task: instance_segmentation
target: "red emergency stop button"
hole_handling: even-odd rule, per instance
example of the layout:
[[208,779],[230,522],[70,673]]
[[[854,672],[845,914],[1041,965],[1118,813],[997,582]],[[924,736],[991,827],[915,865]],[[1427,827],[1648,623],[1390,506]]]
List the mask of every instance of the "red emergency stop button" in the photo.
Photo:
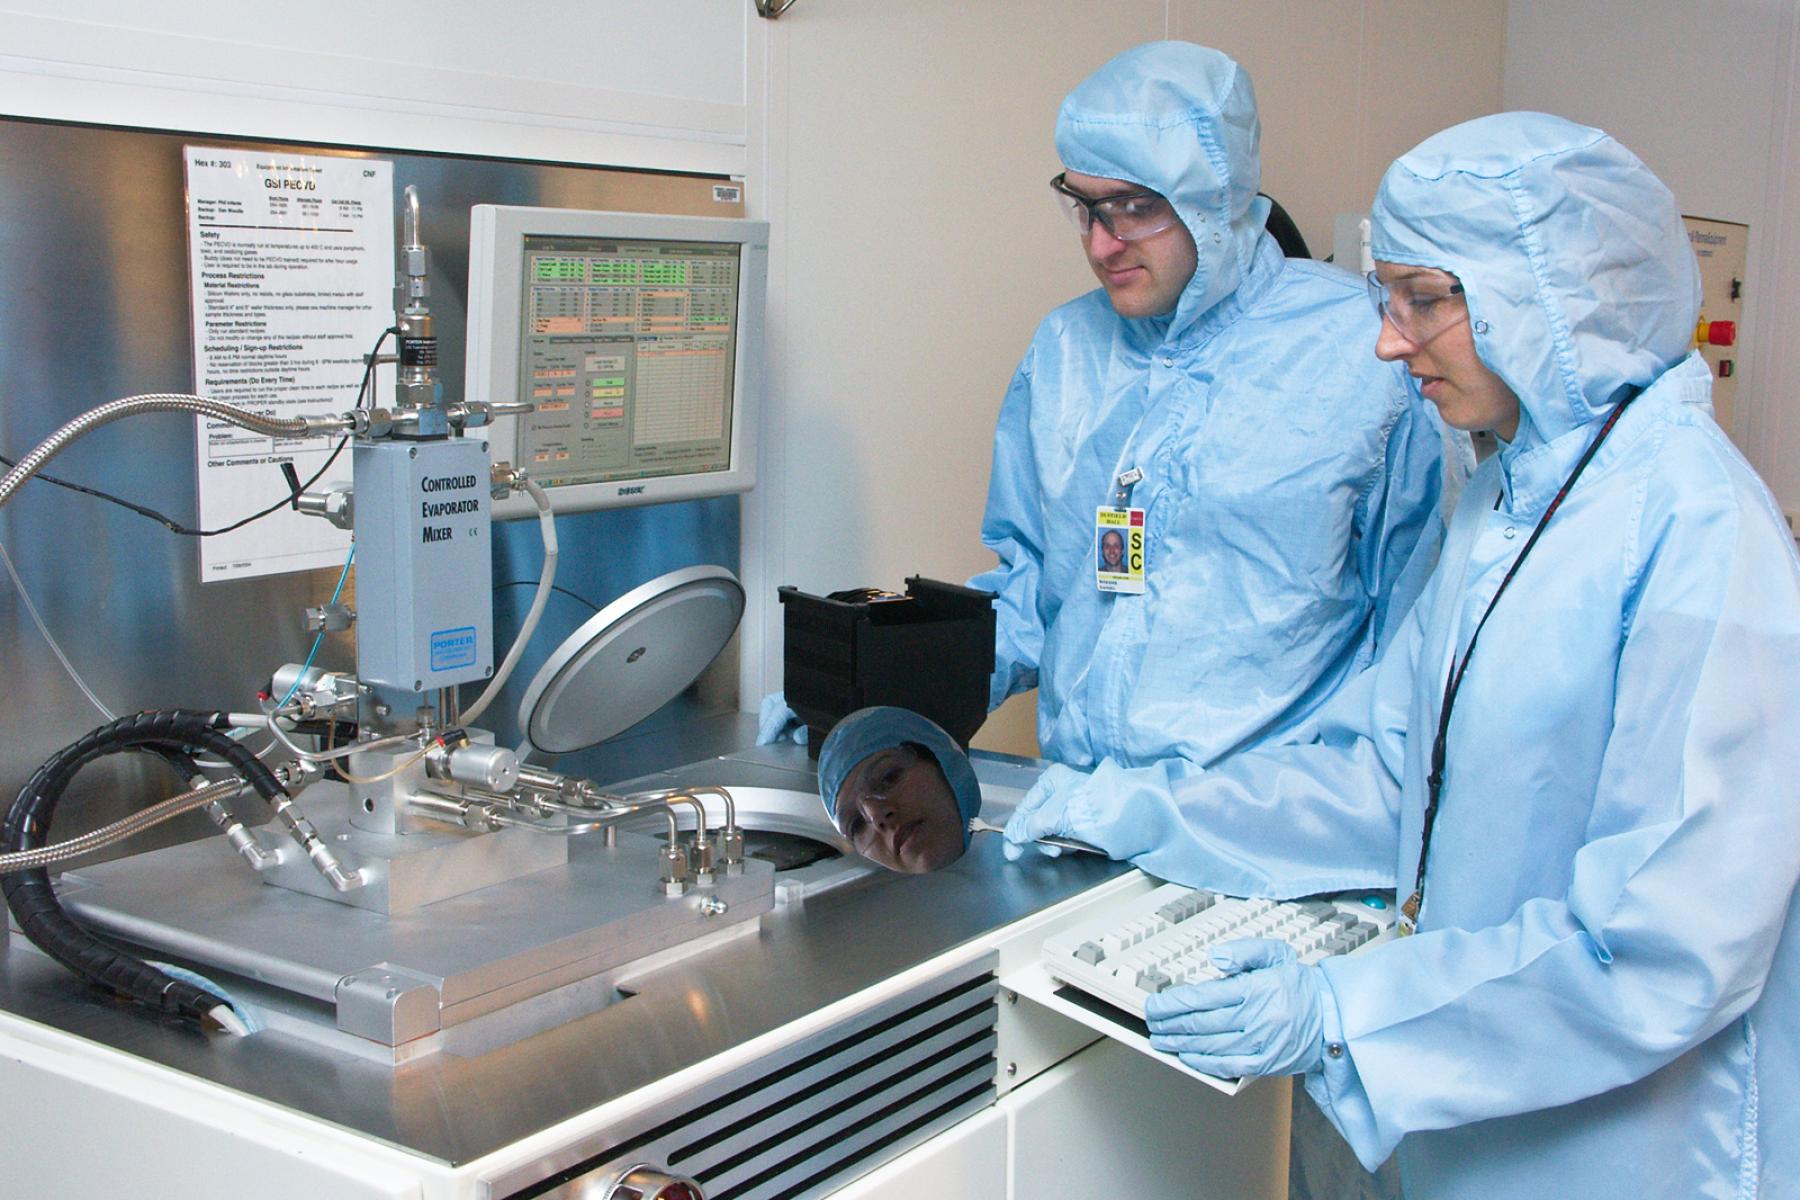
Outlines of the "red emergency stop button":
[[1736,328],[1735,321],[1716,321],[1707,322],[1706,337],[1707,343],[1716,346],[1731,346],[1735,344]]

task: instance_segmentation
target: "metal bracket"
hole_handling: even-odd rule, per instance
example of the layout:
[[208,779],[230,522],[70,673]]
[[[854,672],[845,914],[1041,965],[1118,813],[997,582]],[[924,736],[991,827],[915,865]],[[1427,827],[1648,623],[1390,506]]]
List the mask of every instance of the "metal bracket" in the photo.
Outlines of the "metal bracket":
[[438,1031],[441,1026],[440,1005],[440,981],[383,962],[342,977],[336,987],[337,1025],[342,1031],[388,1045],[397,1045]]
[[754,7],[758,15],[771,20],[778,18],[792,6],[795,0],[753,0]]

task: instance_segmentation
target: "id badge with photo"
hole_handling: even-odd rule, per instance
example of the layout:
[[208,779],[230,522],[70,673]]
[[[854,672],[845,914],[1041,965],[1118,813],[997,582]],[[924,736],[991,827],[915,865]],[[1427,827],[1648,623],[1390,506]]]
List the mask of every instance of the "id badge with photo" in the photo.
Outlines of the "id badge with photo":
[[1141,594],[1146,591],[1145,549],[1146,539],[1145,510],[1140,508],[1119,508],[1103,506],[1097,509],[1094,549],[1097,587],[1102,592]]

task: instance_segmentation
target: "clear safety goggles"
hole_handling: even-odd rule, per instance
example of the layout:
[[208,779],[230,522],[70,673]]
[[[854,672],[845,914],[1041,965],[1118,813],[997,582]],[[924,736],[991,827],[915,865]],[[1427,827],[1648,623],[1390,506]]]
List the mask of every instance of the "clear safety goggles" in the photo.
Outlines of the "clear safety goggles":
[[1406,340],[1416,346],[1422,346],[1470,317],[1463,286],[1447,273],[1440,280],[1429,277],[1413,277],[1398,281],[1391,287],[1378,279],[1372,270],[1365,276],[1370,299],[1379,316],[1387,321]]
[[1093,199],[1066,187],[1066,173],[1061,173],[1050,181],[1059,206],[1071,222],[1085,238],[1096,220],[1113,237],[1125,241],[1146,239],[1171,227],[1178,221],[1174,208],[1163,196],[1148,190],[1130,192]]

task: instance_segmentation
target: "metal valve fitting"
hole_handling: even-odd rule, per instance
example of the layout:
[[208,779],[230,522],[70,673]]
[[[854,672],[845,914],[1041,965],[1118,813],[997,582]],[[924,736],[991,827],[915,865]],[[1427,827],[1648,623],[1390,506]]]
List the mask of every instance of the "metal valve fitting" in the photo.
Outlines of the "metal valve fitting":
[[354,622],[355,614],[349,607],[341,603],[329,603],[324,605],[307,607],[303,611],[304,625],[307,632],[335,632],[345,630]]
[[696,832],[691,862],[697,883],[710,883],[714,874],[714,845],[712,839]]
[[688,889],[689,870],[686,852],[681,846],[672,841],[659,850],[659,861],[661,868],[659,883],[664,895],[671,897],[683,895]]
[[427,774],[434,778],[447,779],[463,785],[497,793],[509,792],[519,781],[519,763],[516,753],[510,749],[490,744],[464,744],[454,746],[440,747],[427,756]]
[[732,824],[721,829],[716,836],[716,864],[726,875],[741,875],[745,869],[745,841],[742,829]]
[[349,483],[342,482],[333,484],[321,492],[306,492],[295,497],[294,506],[297,511],[310,515],[321,517],[337,528],[350,530],[354,522],[354,499],[353,486]]

